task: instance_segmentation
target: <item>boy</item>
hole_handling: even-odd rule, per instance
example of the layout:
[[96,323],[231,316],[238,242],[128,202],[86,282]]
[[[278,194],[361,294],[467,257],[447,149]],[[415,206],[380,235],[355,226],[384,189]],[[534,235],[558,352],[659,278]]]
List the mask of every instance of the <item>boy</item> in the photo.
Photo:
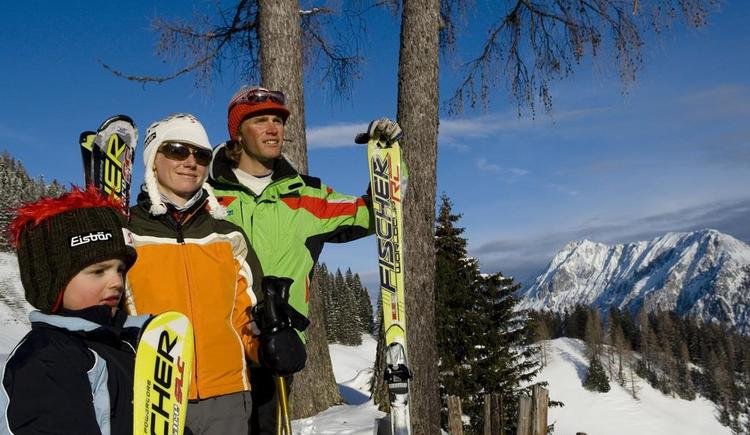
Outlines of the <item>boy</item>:
[[133,373],[136,342],[140,329],[149,316],[130,317],[118,309],[124,290],[125,275],[136,259],[136,252],[129,244],[124,222],[116,204],[101,195],[93,187],[86,190],[75,189],[57,198],[47,198],[20,207],[11,225],[11,236],[17,252],[21,279],[27,300],[39,310],[30,313],[31,329],[9,356],[2,368],[2,389],[0,393],[0,433],[25,434],[132,434]]

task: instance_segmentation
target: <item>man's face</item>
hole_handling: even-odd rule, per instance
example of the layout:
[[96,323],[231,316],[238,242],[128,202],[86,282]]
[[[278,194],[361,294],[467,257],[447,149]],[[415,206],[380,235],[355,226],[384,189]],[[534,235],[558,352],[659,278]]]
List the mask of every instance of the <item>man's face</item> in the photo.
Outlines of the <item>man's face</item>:
[[279,115],[273,114],[263,114],[245,119],[240,125],[237,139],[242,144],[244,155],[254,160],[261,162],[268,162],[276,159],[281,156],[284,138],[284,124],[283,120]]

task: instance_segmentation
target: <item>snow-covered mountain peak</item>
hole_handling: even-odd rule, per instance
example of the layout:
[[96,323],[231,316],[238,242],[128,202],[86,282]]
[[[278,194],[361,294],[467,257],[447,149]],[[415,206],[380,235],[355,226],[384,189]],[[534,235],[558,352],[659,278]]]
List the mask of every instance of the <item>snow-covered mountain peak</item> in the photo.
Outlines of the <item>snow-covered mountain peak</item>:
[[652,240],[612,245],[583,240],[569,243],[554,257],[546,271],[538,277],[531,287],[521,290],[521,307],[558,311],[580,304],[590,305],[605,311],[612,306],[632,311],[644,306],[649,310],[669,309],[684,315],[692,315],[707,321],[717,321],[735,326],[745,333],[750,332],[750,246],[731,236],[712,229],[690,232],[670,232]]

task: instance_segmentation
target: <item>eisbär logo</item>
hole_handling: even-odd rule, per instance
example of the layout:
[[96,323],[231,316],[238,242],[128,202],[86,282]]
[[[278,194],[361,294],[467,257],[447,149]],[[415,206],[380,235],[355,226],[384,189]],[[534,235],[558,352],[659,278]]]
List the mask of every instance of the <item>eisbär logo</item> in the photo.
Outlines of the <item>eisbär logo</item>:
[[95,233],[92,232],[85,234],[73,236],[70,241],[70,247],[74,247],[86,244],[93,242],[102,241],[106,241],[112,238],[113,234],[110,232],[99,231]]

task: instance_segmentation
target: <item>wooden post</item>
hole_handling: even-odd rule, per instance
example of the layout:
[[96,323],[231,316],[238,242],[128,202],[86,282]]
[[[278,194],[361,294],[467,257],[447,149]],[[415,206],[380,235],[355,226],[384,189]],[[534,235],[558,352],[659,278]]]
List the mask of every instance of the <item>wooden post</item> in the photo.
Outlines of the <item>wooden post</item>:
[[499,393],[493,393],[491,397],[492,407],[493,410],[491,419],[492,423],[493,434],[504,434],[504,418],[503,420],[502,398]]
[[492,428],[492,422],[491,418],[492,414],[492,402],[490,394],[484,394],[484,416],[483,435],[493,435]]
[[451,435],[463,435],[463,429],[461,417],[462,416],[461,403],[460,398],[452,395],[447,397],[448,413],[448,430]]
[[532,392],[532,435],[546,435],[547,429],[548,392],[549,391],[538,385],[534,385]]
[[519,405],[516,435],[531,435],[531,414],[532,402],[530,397],[526,396],[521,396],[519,399]]

